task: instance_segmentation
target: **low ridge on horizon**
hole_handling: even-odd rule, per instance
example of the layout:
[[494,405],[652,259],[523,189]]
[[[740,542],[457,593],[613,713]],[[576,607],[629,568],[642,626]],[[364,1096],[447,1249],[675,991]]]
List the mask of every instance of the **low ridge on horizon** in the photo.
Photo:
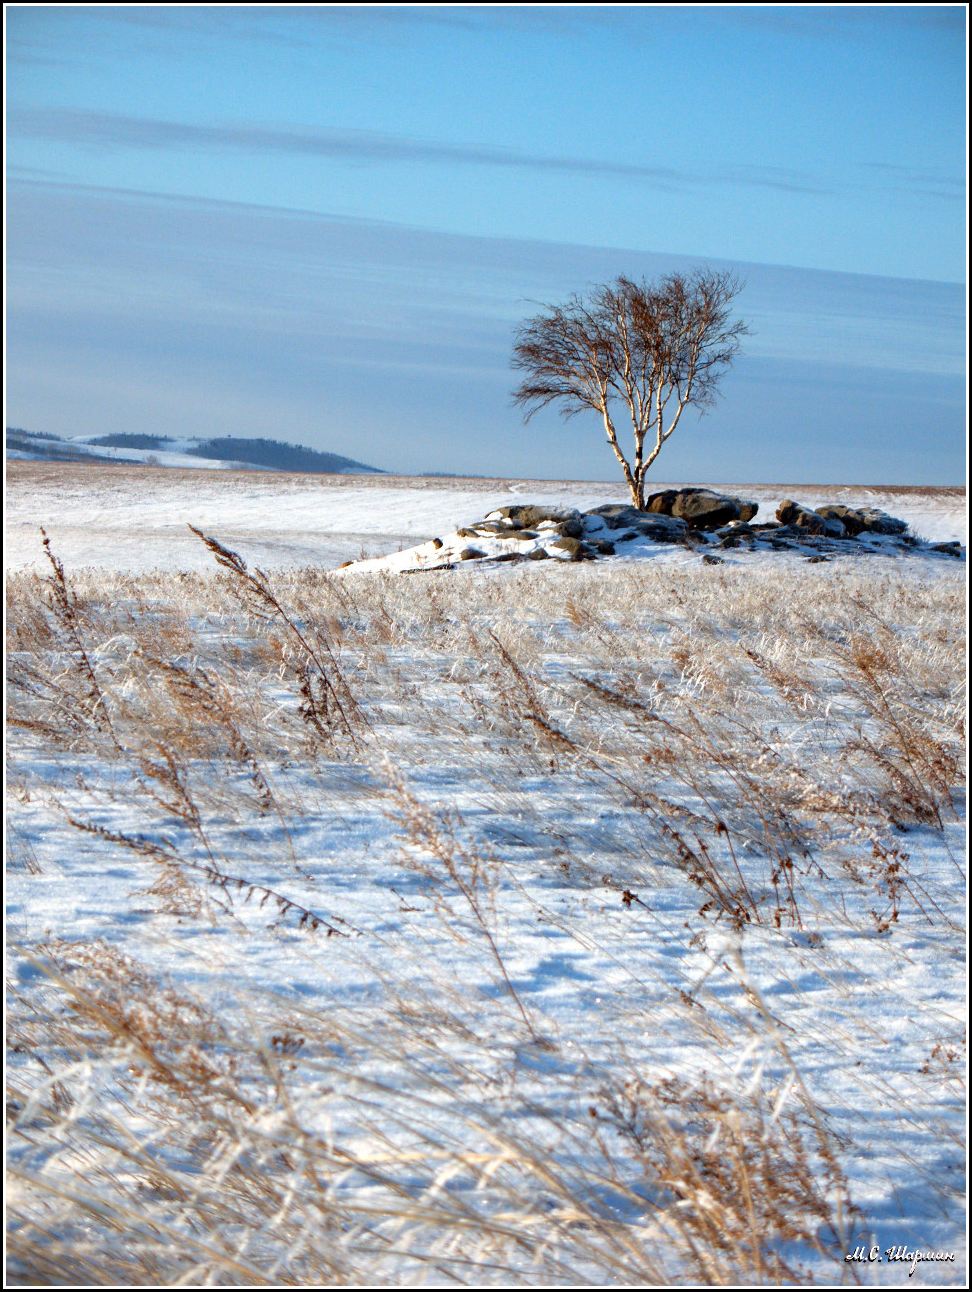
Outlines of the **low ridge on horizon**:
[[226,434],[218,437],[182,437],[134,433],[113,433],[63,437],[44,432],[32,432],[20,427],[6,427],[6,454],[8,459],[112,463],[123,465],[200,468],[214,466],[282,472],[342,474],[386,474],[383,470],[337,453],[317,450],[266,437],[243,437]]

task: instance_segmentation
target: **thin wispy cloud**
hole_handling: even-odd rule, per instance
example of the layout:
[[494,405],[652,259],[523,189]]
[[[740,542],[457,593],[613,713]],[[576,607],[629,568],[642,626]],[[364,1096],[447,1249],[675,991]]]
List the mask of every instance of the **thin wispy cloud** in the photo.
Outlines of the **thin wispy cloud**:
[[[227,151],[251,156],[286,155],[330,160],[360,166],[415,164],[484,167],[641,182],[668,191],[695,189],[713,185],[769,189],[790,193],[829,194],[836,189],[797,169],[755,163],[713,167],[704,172],[685,167],[531,152],[471,143],[455,143],[366,130],[239,123],[200,123],[67,108],[32,108],[10,114],[15,130],[22,136],[57,143],[114,150],[154,150]],[[947,200],[964,199],[964,181],[937,169],[865,160],[857,168],[860,184]]]
[[[726,21],[756,30],[781,33],[831,43],[853,41],[867,42],[873,38],[875,30],[874,7],[866,5],[821,6],[727,5],[720,16]],[[960,36],[964,28],[963,5],[881,5],[881,24],[886,30],[903,35],[927,30],[951,36]]]
[[20,110],[13,115],[13,125],[19,136],[68,144],[109,149],[154,149],[229,150],[257,156],[271,153],[322,158],[357,164],[444,164],[452,166],[486,166],[648,182],[668,188],[698,187],[714,184],[738,185],[808,193],[822,193],[830,190],[795,170],[756,164],[715,167],[703,173],[686,168],[532,152],[473,144],[459,144],[363,130],[294,127],[242,124],[205,124],[76,109],[37,108]]
[[943,171],[929,168],[882,162],[865,162],[865,169],[889,180],[898,191],[914,192],[956,200],[965,199],[965,186],[963,178],[949,175]]
[[7,166],[7,181],[40,182],[58,182],[65,181],[69,178],[62,172],[49,168],[24,165],[13,163]]

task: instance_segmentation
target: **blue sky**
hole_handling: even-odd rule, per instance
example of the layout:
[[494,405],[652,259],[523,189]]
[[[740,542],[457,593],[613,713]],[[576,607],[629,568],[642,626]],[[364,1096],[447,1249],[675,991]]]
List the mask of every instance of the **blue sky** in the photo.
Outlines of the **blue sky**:
[[468,8],[8,7],[8,422],[39,430],[276,435],[392,468],[610,478],[614,464],[594,425],[542,415],[525,430],[511,403],[510,339],[517,322],[535,306],[619,274],[650,275],[702,263],[736,268],[747,284],[737,304],[754,330],[716,408],[701,422],[685,422],[658,464],[659,478],[950,482],[964,476],[965,84],[966,19],[963,7]]

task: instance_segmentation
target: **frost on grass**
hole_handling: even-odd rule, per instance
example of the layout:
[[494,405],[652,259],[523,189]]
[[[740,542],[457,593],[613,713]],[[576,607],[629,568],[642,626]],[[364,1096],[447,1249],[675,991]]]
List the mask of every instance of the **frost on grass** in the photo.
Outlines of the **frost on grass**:
[[956,1251],[954,1265],[922,1265],[913,1280],[961,1280],[964,1098],[963,598],[960,574],[898,562],[876,570],[562,566],[412,578],[260,573],[217,543],[213,575],[65,573],[59,564],[8,581],[9,1265],[15,1282],[507,1284],[854,1281],[846,1255],[862,1242]]

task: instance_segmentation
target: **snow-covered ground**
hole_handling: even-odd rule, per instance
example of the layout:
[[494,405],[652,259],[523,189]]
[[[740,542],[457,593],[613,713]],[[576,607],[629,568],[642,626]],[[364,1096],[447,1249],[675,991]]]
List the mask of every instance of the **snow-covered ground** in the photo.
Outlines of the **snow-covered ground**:
[[[11,471],[8,546],[8,839],[10,1262],[19,1281],[403,1284],[964,1283],[965,1269],[964,565],[942,559],[861,557],[818,566],[766,557],[711,567],[681,549],[668,561],[537,565],[334,579],[321,570],[352,554],[409,546],[516,500],[587,507],[625,498],[612,486],[480,481],[332,481],[290,477],[107,472],[43,465]],[[733,487],[771,513],[780,497],[875,504],[930,538],[965,538],[964,495],[958,492]],[[250,562],[235,573],[183,527],[192,522]],[[38,558],[41,524],[66,568],[66,585]],[[888,1249],[953,1255],[911,1266]],[[877,1244],[880,1262],[844,1259]]]
[[[40,567],[39,527],[44,527],[68,564],[132,572],[158,568],[205,569],[208,559],[186,527],[190,524],[245,548],[252,560],[268,569],[316,564],[331,569],[343,562],[397,551],[479,520],[492,509],[521,501],[586,510],[609,502],[628,502],[623,486],[610,483],[420,479],[221,473],[217,478],[175,471],[154,473],[148,482],[144,471],[113,467],[99,474],[95,468],[58,464],[12,464],[7,473],[6,568]],[[882,489],[870,487],[727,485],[711,482],[714,487],[760,502],[759,519],[772,519],[779,502],[788,495],[812,507],[829,501],[876,507],[907,520],[914,533],[934,541],[967,540],[967,521],[964,489]],[[658,489],[680,485],[659,482]]]

